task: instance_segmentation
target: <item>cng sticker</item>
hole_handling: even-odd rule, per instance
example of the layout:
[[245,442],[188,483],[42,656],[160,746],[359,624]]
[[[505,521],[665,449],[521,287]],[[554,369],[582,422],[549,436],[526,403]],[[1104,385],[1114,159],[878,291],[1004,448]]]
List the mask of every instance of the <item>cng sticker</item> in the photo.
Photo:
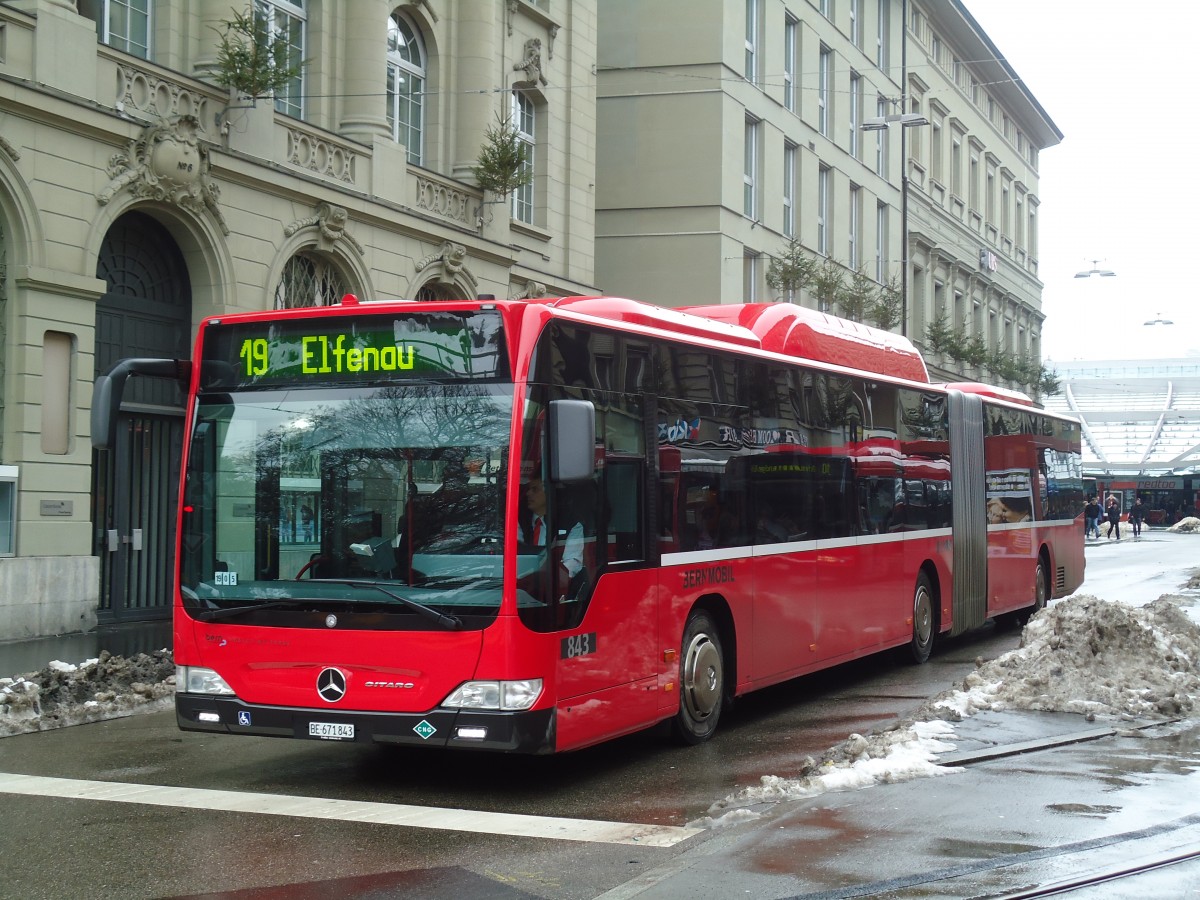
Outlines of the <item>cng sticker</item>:
[[427,740],[429,738],[435,733],[437,729],[425,720],[423,720],[415,726],[414,725],[413,731],[423,739]]

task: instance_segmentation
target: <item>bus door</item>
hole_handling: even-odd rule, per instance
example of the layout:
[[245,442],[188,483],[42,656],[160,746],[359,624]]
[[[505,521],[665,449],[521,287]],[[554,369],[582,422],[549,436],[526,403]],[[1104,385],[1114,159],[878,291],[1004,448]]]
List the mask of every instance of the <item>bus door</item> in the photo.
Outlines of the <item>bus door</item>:
[[[530,627],[555,634],[559,746],[577,746],[651,723],[657,715],[658,592],[647,490],[650,479],[643,397],[636,395],[572,388],[556,391],[556,397],[590,400],[595,410],[596,469],[590,480],[555,484],[544,477],[541,450],[527,445],[521,471],[527,483],[541,479],[548,494],[547,538],[538,537],[538,546],[543,546],[540,581],[530,593],[549,608],[549,616],[523,615]],[[531,524],[531,501],[541,501],[523,490],[517,522]],[[527,404],[527,423],[540,412],[535,399]],[[524,535],[526,524],[520,524],[519,544],[528,547],[533,535]]]
[[953,636],[981,626],[988,617],[987,606],[988,574],[983,402],[981,397],[952,390],[949,394],[949,412],[951,447],[951,476],[953,551]]

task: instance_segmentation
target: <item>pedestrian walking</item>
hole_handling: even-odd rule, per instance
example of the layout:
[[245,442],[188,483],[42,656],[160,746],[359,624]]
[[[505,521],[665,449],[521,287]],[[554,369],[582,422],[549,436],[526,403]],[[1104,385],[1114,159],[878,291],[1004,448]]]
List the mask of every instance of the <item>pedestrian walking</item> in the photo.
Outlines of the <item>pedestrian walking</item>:
[[1110,497],[1107,502],[1106,514],[1109,525],[1107,533],[1108,539],[1112,539],[1115,531],[1116,539],[1120,541],[1120,522],[1121,512],[1116,497]]
[[1146,509],[1140,497],[1138,497],[1131,508],[1129,515],[1129,519],[1133,532],[1135,538],[1140,537],[1144,521],[1146,517]]
[[1085,540],[1091,537],[1100,538],[1100,529],[1099,522],[1101,514],[1101,508],[1095,495],[1089,497],[1084,509],[1085,523]]

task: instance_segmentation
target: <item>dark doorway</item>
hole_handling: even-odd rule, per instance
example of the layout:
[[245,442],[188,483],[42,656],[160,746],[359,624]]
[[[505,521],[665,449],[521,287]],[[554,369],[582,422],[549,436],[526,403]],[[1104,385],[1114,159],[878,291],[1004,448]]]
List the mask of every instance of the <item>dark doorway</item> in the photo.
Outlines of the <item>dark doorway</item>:
[[[114,449],[94,452],[92,489],[94,550],[101,560],[99,619],[103,621],[126,621],[168,617],[171,611],[175,537],[174,529],[182,444],[184,395],[178,386],[168,380],[136,377],[127,384]],[[181,250],[164,227],[149,215],[130,212],[117,219],[104,239],[98,259],[97,277],[106,280],[107,290],[98,303],[96,318],[96,375],[105,373],[124,357],[186,358],[190,355],[191,313],[190,281]]]

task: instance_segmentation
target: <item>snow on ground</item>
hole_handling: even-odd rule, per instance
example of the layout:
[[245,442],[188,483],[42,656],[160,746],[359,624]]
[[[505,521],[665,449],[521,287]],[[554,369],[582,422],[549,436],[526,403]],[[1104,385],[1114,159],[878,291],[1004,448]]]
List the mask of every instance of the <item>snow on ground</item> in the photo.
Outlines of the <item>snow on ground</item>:
[[38,672],[0,678],[0,737],[125,716],[140,712],[152,712],[172,708],[175,671],[171,651],[160,650],[150,654],[141,654],[128,658],[102,652],[100,657],[76,665],[54,660]]

